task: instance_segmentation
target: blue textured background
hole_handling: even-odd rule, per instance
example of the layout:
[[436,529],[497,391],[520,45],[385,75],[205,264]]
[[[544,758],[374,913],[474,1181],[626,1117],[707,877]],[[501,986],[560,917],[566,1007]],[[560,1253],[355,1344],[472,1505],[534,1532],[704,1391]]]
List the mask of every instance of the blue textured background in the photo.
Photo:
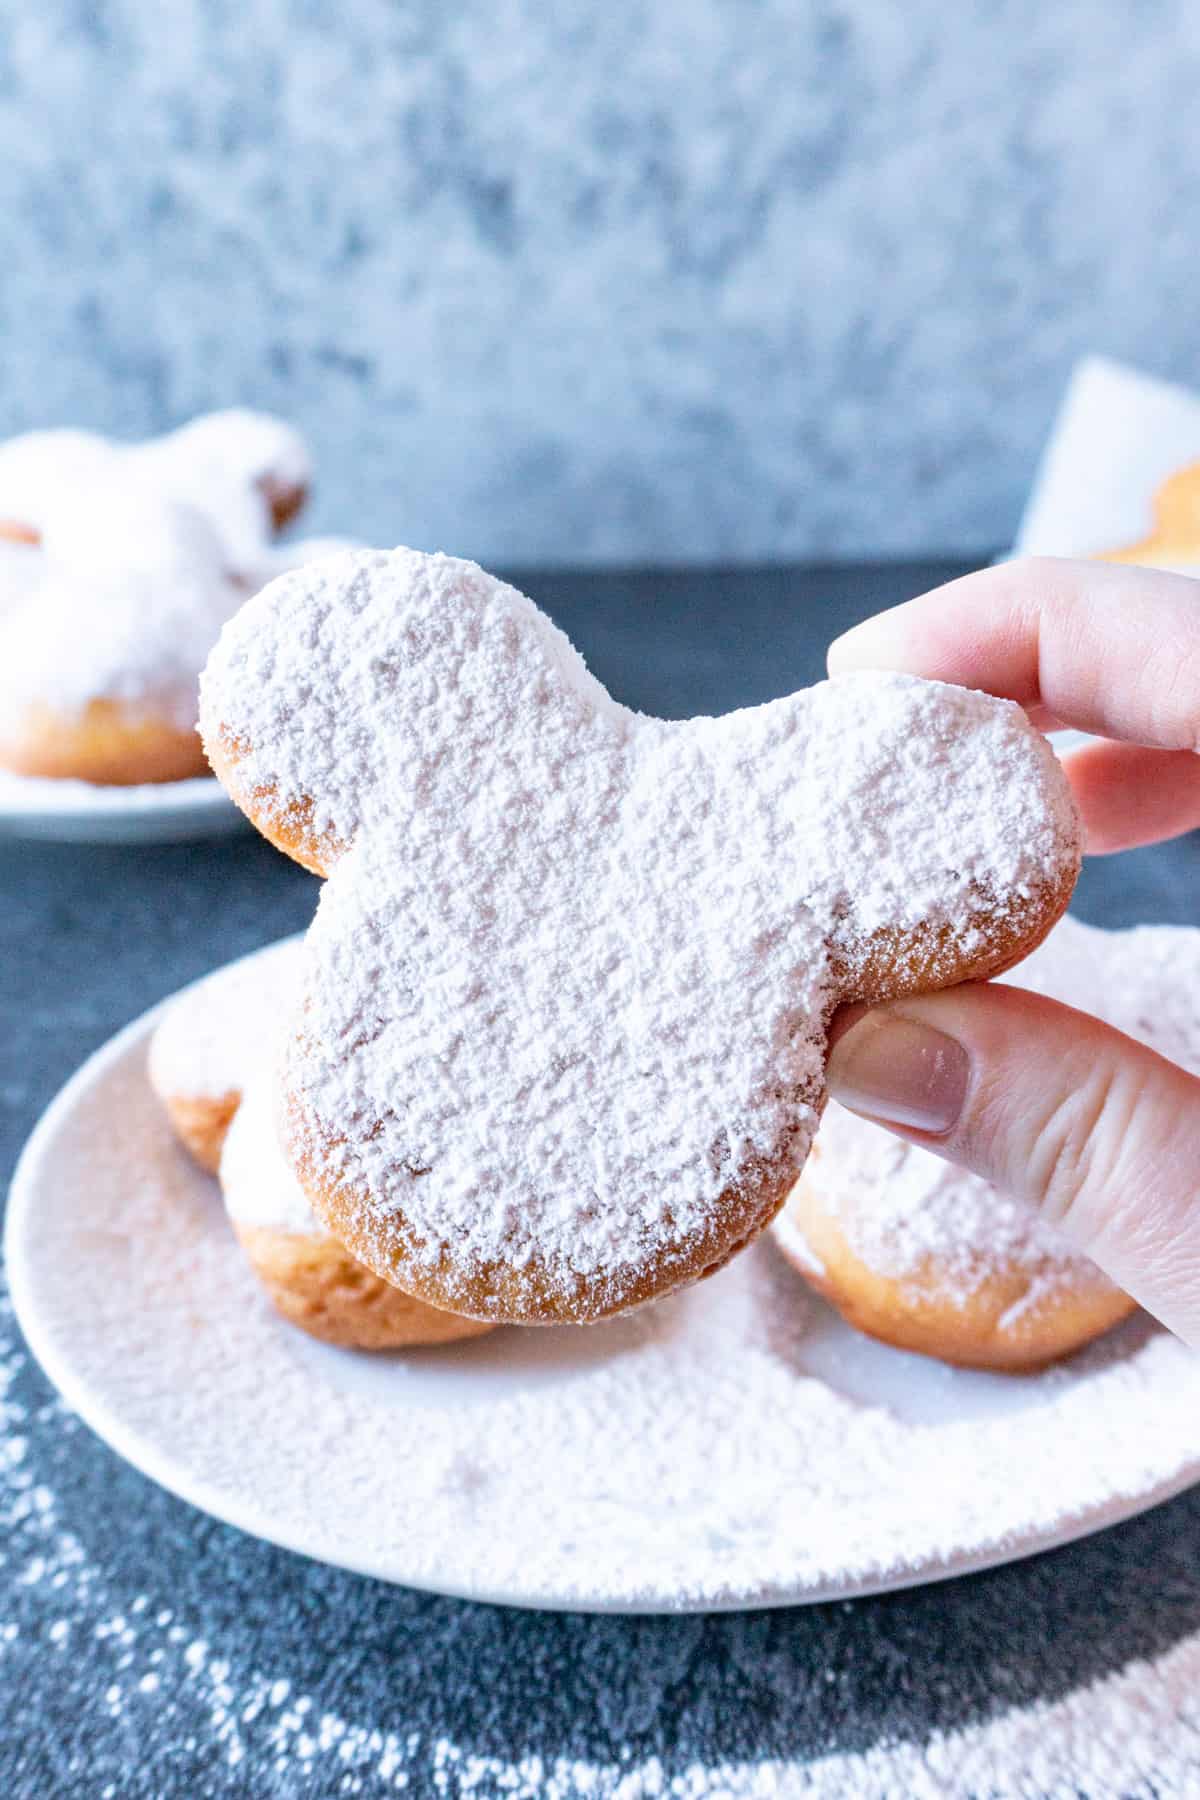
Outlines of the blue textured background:
[[1199,18],[1183,0],[665,0],[40,0],[0,0],[0,432],[68,420],[139,434],[211,405],[244,399],[294,415],[314,439],[321,465],[316,525],[508,562],[719,560],[997,545],[1008,537],[1069,363],[1087,347],[1125,355],[1162,374],[1195,374]]

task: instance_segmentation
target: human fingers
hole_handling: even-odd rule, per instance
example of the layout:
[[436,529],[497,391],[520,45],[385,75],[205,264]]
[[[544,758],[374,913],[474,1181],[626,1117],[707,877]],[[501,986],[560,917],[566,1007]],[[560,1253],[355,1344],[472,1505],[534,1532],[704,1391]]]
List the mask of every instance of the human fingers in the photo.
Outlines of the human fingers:
[[1003,984],[969,984],[936,994],[853,1013],[836,1034],[828,1071],[830,1093],[844,1105],[1026,1200],[1123,1288],[1185,1340],[1200,1346],[1200,1082],[1147,1048],[1100,1022],[1033,993]]
[[860,668],[891,668],[984,690],[1020,702],[1044,729],[1054,723],[1159,749],[1195,751],[1200,745],[1200,584],[1190,578],[1161,571],[1048,558],[1014,561],[971,574],[861,623],[829,646],[829,669],[834,674]]
[[1169,839],[1200,825],[1200,757],[1190,751],[1161,750],[1099,739],[1065,758],[1065,768],[1084,822],[1086,851],[1090,854],[1107,854]]

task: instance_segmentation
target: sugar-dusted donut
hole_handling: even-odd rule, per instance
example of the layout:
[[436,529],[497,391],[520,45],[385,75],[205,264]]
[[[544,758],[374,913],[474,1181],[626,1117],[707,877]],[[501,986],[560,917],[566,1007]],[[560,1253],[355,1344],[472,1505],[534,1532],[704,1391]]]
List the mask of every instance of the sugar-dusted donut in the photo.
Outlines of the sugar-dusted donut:
[[39,539],[15,522],[0,520],[0,624],[27,600],[36,588],[42,573],[42,559],[38,551]]
[[278,1144],[273,1113],[273,1089],[268,1079],[253,1079],[228,1128],[220,1161],[220,1182],[230,1220],[243,1251],[275,1307],[285,1319],[318,1339],[344,1347],[371,1350],[409,1348],[460,1341],[481,1335],[493,1328],[489,1324],[454,1315],[406,1294],[364,1267],[320,1224]]
[[[825,1115],[811,1159],[774,1227],[777,1244],[811,1284],[827,1296],[850,1323],[890,1344],[966,1365],[1003,1369],[1039,1366],[1071,1352],[1131,1313],[1134,1303],[1027,1207],[983,1181],[831,1104]],[[1161,925],[1107,933],[1067,917],[1025,964],[1004,979],[1100,1017],[1195,1073],[1200,1073],[1200,931]]]
[[624,1310],[712,1272],[763,1229],[800,1173],[823,1101],[826,1023],[840,1001],[902,994],[996,971],[1031,950],[1065,908],[1079,866],[1079,827],[1062,770],[1018,707],[983,695],[893,674],[855,674],[726,718],[669,723],[637,716],[610,699],[557,629],[523,596],[469,563],[402,550],[334,557],[272,583],[226,627],[201,682],[201,723],[212,766],[261,831],[329,879],[305,944],[299,1011],[280,1076],[287,1153],[319,1217],[374,1272],[434,1304],[492,1321],[586,1320]]
[[[104,501],[104,532],[89,532],[91,505],[80,505],[71,528],[51,527],[39,552],[0,544],[0,767],[25,776],[78,779],[101,785],[157,784],[210,773],[195,723],[197,674],[220,628],[258,582],[245,583],[230,576],[217,540],[204,516],[176,503],[123,492]],[[261,579],[329,553],[329,540],[311,540],[262,551]],[[32,572],[21,566],[31,554],[40,566]]]
[[271,1062],[282,1020],[286,1018],[299,977],[301,938],[292,936],[195,981],[169,1002],[150,1040],[147,1068],[149,1080],[181,1142],[203,1169],[216,1174],[226,1134],[253,1072]]
[[204,514],[140,488],[95,489],[46,521],[40,548],[27,552],[40,563],[22,598],[0,616],[0,766],[25,776],[72,777],[108,785],[175,780],[207,772],[195,726],[197,673],[222,624],[248,592],[229,572],[222,541]]
[[0,445],[0,767],[16,774],[115,785],[168,782],[209,773],[195,726],[196,677],[224,619],[266,579],[326,549],[324,543],[275,548],[274,529],[301,506],[310,481],[307,449],[294,431],[277,419],[240,410],[205,416],[161,438],[126,446],[77,430],[36,432]]
[[299,938],[285,940],[199,980],[171,1001],[151,1038],[148,1057],[148,1076],[178,1138],[203,1169],[220,1175],[227,1210],[243,1251],[278,1311],[288,1320],[322,1340],[349,1348],[380,1349],[443,1343],[476,1336],[488,1328],[413,1300],[359,1265],[316,1218],[278,1146],[271,1115],[269,1070],[276,1039],[299,970]]

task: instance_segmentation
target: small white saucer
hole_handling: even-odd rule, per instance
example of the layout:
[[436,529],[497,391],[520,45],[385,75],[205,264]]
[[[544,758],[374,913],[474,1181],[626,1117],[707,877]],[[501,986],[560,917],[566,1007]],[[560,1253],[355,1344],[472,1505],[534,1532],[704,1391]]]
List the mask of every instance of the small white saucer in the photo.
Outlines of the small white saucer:
[[272,1313],[229,1231],[216,1186],[176,1146],[144,1076],[153,1013],[129,1026],[84,1065],[49,1108],[24,1151],[9,1201],[6,1248],[13,1301],[31,1347],[71,1405],[122,1457],[199,1508],[278,1545],[374,1577],[454,1595],[537,1607],[630,1612],[720,1610],[862,1596],[986,1568],[1067,1542],[1136,1514],[1200,1478],[1200,1360],[1140,1315],[1057,1370],[1021,1378],[963,1372],[881,1347],[845,1327],[763,1240],[712,1280],[632,1316],[593,1328],[506,1329],[458,1346],[374,1357],[316,1345]]
[[80,781],[31,778],[0,771],[0,835],[63,842],[120,843],[167,843],[224,835],[242,828],[246,821],[213,776],[159,784],[102,787]]

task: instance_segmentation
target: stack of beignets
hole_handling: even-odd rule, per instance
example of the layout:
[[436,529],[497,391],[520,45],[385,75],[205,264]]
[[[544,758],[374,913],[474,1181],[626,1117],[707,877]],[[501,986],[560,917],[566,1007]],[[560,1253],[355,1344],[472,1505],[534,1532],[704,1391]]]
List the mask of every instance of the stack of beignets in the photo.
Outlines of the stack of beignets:
[[178,1138],[202,1169],[218,1174],[230,1222],[249,1263],[278,1311],[290,1322],[322,1341],[350,1348],[378,1350],[437,1344],[478,1336],[490,1328],[416,1301],[366,1270],[320,1225],[280,1151],[274,1128],[270,1078],[274,1033],[289,1004],[297,970],[299,941],[287,940],[195,983],[170,1003],[151,1040],[147,1072]]

